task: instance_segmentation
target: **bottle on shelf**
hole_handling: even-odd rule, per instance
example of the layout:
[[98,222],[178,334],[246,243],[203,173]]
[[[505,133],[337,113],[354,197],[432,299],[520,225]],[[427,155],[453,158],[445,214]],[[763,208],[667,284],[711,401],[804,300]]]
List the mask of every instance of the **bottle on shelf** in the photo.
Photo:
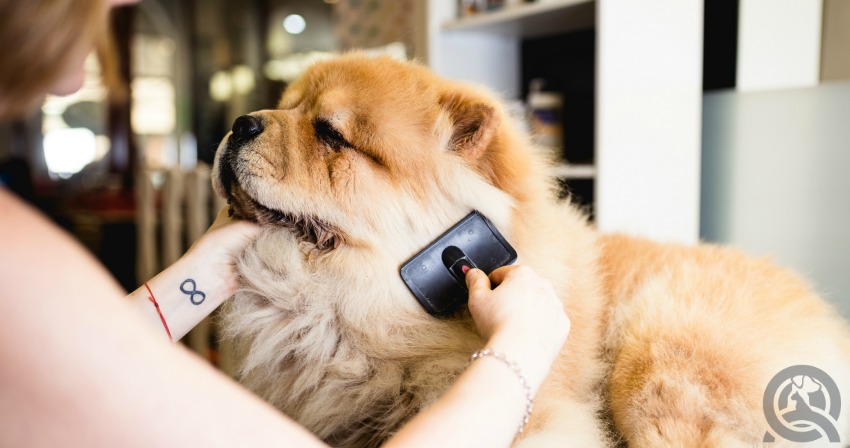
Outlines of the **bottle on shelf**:
[[549,148],[559,153],[563,150],[563,126],[562,122],[563,106],[563,97],[559,93],[543,90],[546,81],[540,78],[531,79],[527,101],[529,112],[530,129],[535,142],[539,145]]

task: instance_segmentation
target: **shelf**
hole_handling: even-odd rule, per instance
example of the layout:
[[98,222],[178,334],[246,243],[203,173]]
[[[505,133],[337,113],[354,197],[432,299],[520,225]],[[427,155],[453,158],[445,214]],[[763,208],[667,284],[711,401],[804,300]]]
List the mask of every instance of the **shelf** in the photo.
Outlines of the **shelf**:
[[509,7],[490,12],[484,12],[447,22],[442,25],[442,29],[446,31],[470,31],[504,35],[514,37],[528,38],[588,29],[595,27],[595,0],[546,0]]
[[570,179],[593,179],[596,175],[596,168],[594,165],[586,164],[573,165],[563,164],[557,164],[554,170],[554,173],[556,177],[569,180]]

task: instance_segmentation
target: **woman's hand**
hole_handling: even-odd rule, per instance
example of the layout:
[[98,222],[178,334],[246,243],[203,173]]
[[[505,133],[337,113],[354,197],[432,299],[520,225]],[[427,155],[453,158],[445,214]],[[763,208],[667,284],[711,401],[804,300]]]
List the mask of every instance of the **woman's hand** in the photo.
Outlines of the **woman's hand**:
[[518,361],[522,368],[527,370],[526,374],[539,385],[563,346],[570,330],[570,322],[550,282],[526,266],[505,266],[492,272],[488,278],[482,270],[474,269],[467,273],[466,280],[469,291],[469,308],[479,333],[487,341],[487,346]]
[[[180,259],[131,294],[130,301],[155,328],[170,335],[174,342],[180,339],[220,305],[234,294],[239,284],[235,263],[240,253],[260,233],[260,227],[253,223],[229,219],[226,207],[220,213],[208,232],[203,235]],[[155,297],[156,305],[153,300],[151,296]]]
[[228,212],[228,207],[224,207],[218,214],[215,220],[207,232],[197,241],[191,247],[184,256],[194,259],[196,263],[202,264],[224,280],[222,287],[218,292],[227,297],[231,297],[238,286],[238,279],[234,268],[236,259],[241,251],[257,236],[261,228],[254,223],[233,219]]
[[[507,266],[493,271],[489,278],[481,270],[473,269],[466,273],[466,280],[469,291],[469,308],[479,332],[487,341],[487,347],[504,354],[519,365],[533,394],[539,388],[557,354],[562,347],[569,331],[570,323],[550,283],[525,266]],[[385,446],[399,447],[416,446],[440,446],[483,447],[508,446],[515,435],[518,424],[528,410],[527,393],[513,370],[491,356],[484,356],[473,362],[443,396],[404,426]]]

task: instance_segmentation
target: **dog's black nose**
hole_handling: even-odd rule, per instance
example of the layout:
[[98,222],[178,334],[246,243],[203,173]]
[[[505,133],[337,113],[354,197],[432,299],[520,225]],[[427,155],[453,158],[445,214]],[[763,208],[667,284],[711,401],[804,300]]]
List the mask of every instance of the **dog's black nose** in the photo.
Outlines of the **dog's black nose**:
[[263,126],[262,121],[260,118],[249,115],[242,115],[235,120],[232,128],[233,136],[237,139],[246,142],[254,138],[263,131]]

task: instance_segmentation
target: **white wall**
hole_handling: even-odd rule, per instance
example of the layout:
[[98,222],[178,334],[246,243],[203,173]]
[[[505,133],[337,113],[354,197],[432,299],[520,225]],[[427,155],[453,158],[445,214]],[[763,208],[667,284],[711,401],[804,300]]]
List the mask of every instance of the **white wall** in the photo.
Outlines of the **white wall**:
[[427,46],[420,54],[431,69],[442,76],[452,79],[462,80],[485,85],[506,99],[519,99],[520,91],[520,39],[501,35],[471,31],[453,31],[441,29],[442,24],[457,18],[457,2],[453,0],[433,0],[428,2],[424,26],[427,30]]
[[850,123],[850,82],[835,82],[811,88],[780,91],[743,93],[727,92],[707,94],[704,99],[701,234],[704,239],[738,246],[751,254],[773,256],[780,264],[793,268],[813,281],[818,291],[838,306],[845,316],[850,317]]
[[[520,43],[518,39],[496,35],[486,35],[473,32],[459,31],[445,31],[439,36],[441,53],[439,59],[431,66],[437,73],[448,78],[467,81],[485,85],[506,99],[520,99]],[[470,63],[470,54],[475,55],[474,63]]]
[[744,91],[816,86],[819,80],[822,13],[822,0],[740,0],[739,15],[737,77],[737,89]]

